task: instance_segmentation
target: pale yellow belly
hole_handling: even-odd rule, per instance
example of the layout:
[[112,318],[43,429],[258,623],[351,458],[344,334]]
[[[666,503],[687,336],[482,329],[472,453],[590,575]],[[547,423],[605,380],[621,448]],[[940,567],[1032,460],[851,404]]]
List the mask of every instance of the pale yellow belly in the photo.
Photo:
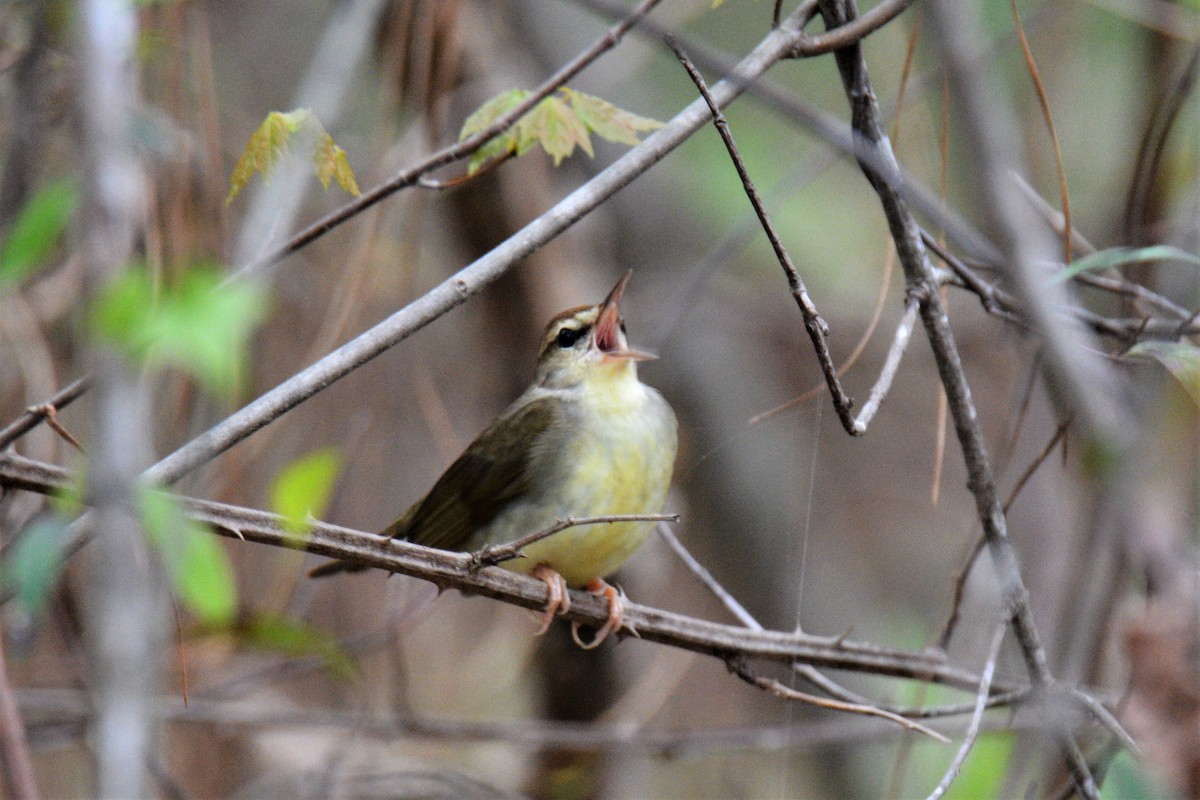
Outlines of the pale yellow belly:
[[[553,498],[519,505],[497,519],[488,538],[494,541],[501,531],[508,540],[550,527],[558,519],[625,514],[654,514],[662,511],[670,484],[676,448],[674,417],[657,395],[645,413],[613,417],[601,425],[590,425],[571,439],[559,489]],[[622,565],[645,541],[653,531],[655,522],[623,522],[571,527],[526,547],[527,558],[506,562],[505,567],[525,574],[541,563],[559,572],[571,586],[580,586],[597,577],[606,577]]]

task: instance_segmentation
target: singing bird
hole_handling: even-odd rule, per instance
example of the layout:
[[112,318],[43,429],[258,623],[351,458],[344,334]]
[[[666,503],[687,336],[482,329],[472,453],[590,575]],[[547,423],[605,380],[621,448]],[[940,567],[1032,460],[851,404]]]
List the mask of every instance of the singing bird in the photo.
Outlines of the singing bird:
[[[565,310],[554,317],[544,330],[533,384],[475,439],[426,494],[382,533],[387,536],[445,550],[474,551],[490,545],[505,544],[569,518],[660,513],[665,503],[677,450],[677,425],[674,412],[659,392],[639,381],[636,363],[653,357],[629,347],[619,306],[632,272],[625,273],[602,303]],[[587,647],[595,647],[622,624],[621,596],[604,578],[620,567],[647,539],[655,522],[625,521],[568,528],[523,548],[526,558],[504,562],[506,568],[538,577],[548,585],[548,600],[541,631],[545,631],[555,614],[569,609],[568,587],[583,587],[608,599],[609,618]],[[316,576],[354,568],[338,561],[313,571]]]

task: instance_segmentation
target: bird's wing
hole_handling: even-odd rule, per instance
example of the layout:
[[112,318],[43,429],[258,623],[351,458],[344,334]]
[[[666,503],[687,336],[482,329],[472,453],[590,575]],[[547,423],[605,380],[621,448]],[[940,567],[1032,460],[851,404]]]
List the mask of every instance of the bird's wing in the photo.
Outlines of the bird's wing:
[[546,457],[546,448],[535,446],[536,442],[551,426],[561,411],[557,402],[544,398],[524,403],[498,419],[476,439],[446,471],[426,496],[389,530],[395,536],[401,536],[415,543],[446,550],[458,550],[468,548],[471,535],[492,521],[510,504],[528,494],[535,459]]

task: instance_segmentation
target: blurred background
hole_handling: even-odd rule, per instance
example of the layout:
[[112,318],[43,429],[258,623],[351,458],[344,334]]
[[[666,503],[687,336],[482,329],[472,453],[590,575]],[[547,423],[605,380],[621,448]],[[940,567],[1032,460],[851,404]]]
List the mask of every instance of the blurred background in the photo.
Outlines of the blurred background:
[[[334,447],[345,460],[324,520],[377,532],[421,495],[469,441],[530,382],[542,325],[559,309],[599,301],[625,269],[635,270],[623,306],[632,344],[660,356],[639,368],[680,416],[681,446],[669,509],[683,514],[677,535],[763,625],[914,648],[936,644],[951,609],[955,581],[981,533],[953,431],[939,412],[940,383],[919,327],[884,408],[863,438],[847,437],[823,392],[754,424],[750,420],[822,383],[802,321],[715,130],[706,128],[614,198],[476,296],[179,483],[183,494],[263,509],[274,477],[299,456]],[[180,617],[164,698],[156,783],[164,797],[924,797],[951,759],[954,748],[906,739],[889,726],[788,704],[737,681],[720,661],[630,639],[585,654],[568,643],[564,622],[535,639],[535,621],[520,609],[373,572],[313,582],[304,573],[321,560],[296,552],[221,540],[236,569],[240,618],[279,617],[311,623],[351,658],[345,671],[317,653],[254,647],[235,631],[207,633]],[[348,198],[303,174],[256,178],[228,205],[229,175],[247,140],[269,111],[309,107],[341,147],[364,190],[456,138],[465,117],[498,92],[533,87],[604,33],[617,17],[600,0],[345,0],[327,3],[150,2],[138,11],[142,158],[150,178],[139,250],[167,284],[198,261],[243,265]],[[241,389],[217,400],[177,373],[150,375],[155,452],[162,456],[482,256],[627,150],[595,138],[595,158],[577,154],[557,167],[538,149],[450,190],[411,189],[392,196],[259,276],[270,285],[270,306]],[[1194,3],[1075,0],[1017,4],[1055,117],[1076,229],[1100,247],[1164,242],[1197,251],[1197,102],[1178,82],[1191,71],[1200,15]],[[748,94],[726,112],[733,135],[830,330],[834,361],[842,365],[880,316],[845,384],[861,405],[874,381],[904,305],[903,275],[890,265],[885,219],[862,173],[794,119]],[[40,184],[78,172],[72,3],[13,0],[0,6],[0,231]],[[922,31],[920,3],[866,41],[867,62],[903,167],[986,233],[971,155],[948,111],[938,52]],[[70,567],[44,619],[31,626],[8,619],[8,653],[45,797],[86,796],[92,781],[76,583]],[[1005,498],[1063,420],[1039,380],[1038,342],[954,288],[946,300]],[[1079,600],[1072,594],[1096,496],[1070,440],[1022,488],[1009,522],[1052,662],[1064,668]],[[80,257],[70,240],[43,270],[0,298],[0,419],[9,420],[80,374]],[[1194,555],[1195,407],[1177,383],[1155,365],[1120,364],[1138,389],[1153,553]],[[644,116],[667,121],[697,95],[667,48],[636,31],[569,85]],[[980,65],[1002,81],[1018,119],[1029,184],[1057,209],[1055,158],[1007,3],[980,4],[990,42]],[[772,4],[758,0],[671,0],[648,18],[679,36],[713,82],[720,76],[702,56],[739,59],[769,31]],[[1128,621],[1145,619],[1147,575],[1128,554],[1125,570],[1100,589],[1099,631],[1067,676],[1118,693],[1129,684]],[[634,601],[716,621],[734,621],[656,538],[616,578]],[[1024,795],[1022,738],[996,731],[972,755],[958,797]],[[790,97],[847,121],[847,105],[832,57],[780,63],[767,79]],[[999,594],[986,558],[971,573],[951,657],[974,669],[982,662]],[[845,685],[892,703],[967,698],[898,681],[844,675]],[[1128,275],[1188,305],[1195,301],[1194,269],[1151,265]],[[22,456],[74,465],[69,446],[43,425],[14,445]],[[1148,133],[1170,103],[1179,105],[1155,172],[1140,167]],[[3,524],[6,539],[44,502],[32,494],[8,493]],[[87,446],[90,402],[86,396],[59,418]],[[1127,317],[1117,297],[1084,297],[1103,313]],[[1020,654],[1004,650],[1000,674],[1023,679]],[[565,732],[540,720],[598,724]],[[911,72],[902,101],[898,91],[911,47]]]

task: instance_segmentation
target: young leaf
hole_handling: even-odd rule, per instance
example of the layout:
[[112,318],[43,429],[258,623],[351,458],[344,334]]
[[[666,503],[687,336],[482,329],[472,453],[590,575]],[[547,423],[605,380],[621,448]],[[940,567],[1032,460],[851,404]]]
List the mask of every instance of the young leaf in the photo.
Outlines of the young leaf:
[[[487,128],[497,119],[520,104],[529,95],[528,91],[517,89],[501,93],[486,102],[466,119],[460,132],[459,140],[461,141]],[[478,149],[473,153],[468,166],[468,174],[473,174],[484,164],[493,159],[518,150],[518,143],[515,129],[511,128],[500,134]]]
[[1054,275],[1053,279],[1057,282],[1064,282],[1085,271],[1095,271],[1146,262],[1171,260],[1180,261],[1196,266],[1200,266],[1200,257],[1175,247],[1164,245],[1155,245],[1141,248],[1116,247],[1098,251],[1073,262],[1066,268]]
[[325,448],[311,453],[291,463],[280,472],[273,483],[270,492],[272,510],[283,517],[286,529],[298,535],[306,535],[314,518],[318,518],[324,514],[333,490],[335,481],[341,467],[342,458],[339,452],[331,448]]
[[215,393],[234,389],[241,375],[250,333],[265,315],[265,300],[257,289],[244,285],[219,286],[221,278],[214,268],[195,268],[185,273],[177,286],[157,297],[151,278],[144,270],[130,270],[107,287],[97,298],[91,314],[92,331],[98,336],[136,359],[153,364],[167,364],[183,368]]
[[323,134],[318,139],[313,155],[314,170],[323,187],[328,189],[331,178],[336,180],[340,188],[352,195],[357,196],[361,194],[354,175],[349,165],[345,151],[340,146],[336,145],[331,137],[327,134]]
[[18,214],[0,248],[0,286],[18,283],[43,262],[58,242],[77,205],[79,195],[71,181],[61,180],[46,186],[32,196]]
[[609,141],[633,146],[640,142],[639,133],[656,129],[662,127],[663,123],[624,110],[603,99],[563,87],[562,92],[581,121],[595,134]]
[[291,112],[271,112],[251,136],[232,173],[229,193],[226,199],[227,204],[231,202],[255,173],[261,173],[265,178],[282,157],[291,138],[313,116],[308,109],[298,109]]
[[174,592],[188,610],[205,625],[226,625],[234,617],[237,607],[236,590],[232,568],[216,537],[204,526],[188,517],[171,495],[152,489],[144,489],[138,494],[141,517],[147,536],[161,557]]
[[[581,119],[560,97],[551,96],[544,99],[518,122],[518,140],[536,141],[553,160],[556,168],[565,157],[572,155],[577,145],[590,156],[594,155],[587,128]],[[519,147],[518,156],[524,151]]]
[[1133,356],[1140,356],[1152,358],[1164,366],[1180,383],[1196,405],[1200,406],[1200,348],[1185,342],[1147,341],[1131,347],[1127,354]]
[[32,618],[39,618],[44,611],[51,592],[64,566],[63,552],[66,541],[67,521],[56,514],[43,514],[34,518],[17,536],[13,545],[0,566],[0,584],[6,592],[11,592],[24,611]]
[[294,657],[313,656],[319,658],[333,676],[345,680],[353,679],[356,671],[353,659],[335,637],[328,632],[306,623],[273,616],[259,616],[235,627],[232,632],[236,638],[248,645],[264,650]]

